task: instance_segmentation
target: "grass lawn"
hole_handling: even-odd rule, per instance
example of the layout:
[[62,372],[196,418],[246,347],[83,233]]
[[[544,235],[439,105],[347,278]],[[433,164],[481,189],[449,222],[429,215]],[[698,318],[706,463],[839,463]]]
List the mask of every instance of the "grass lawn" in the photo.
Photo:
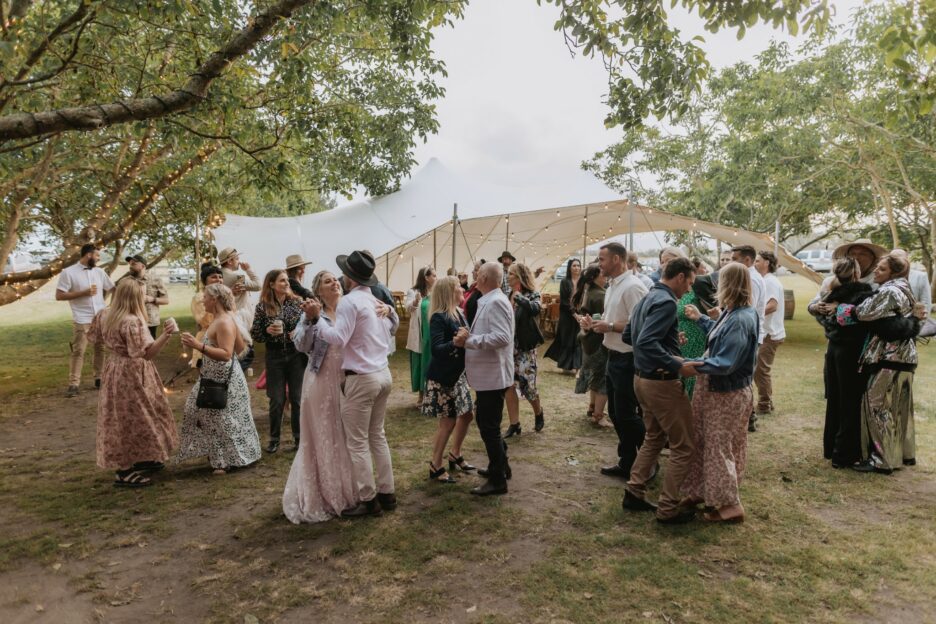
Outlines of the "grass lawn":
[[[832,470],[821,457],[823,339],[817,324],[804,313],[816,286],[797,277],[782,279],[795,292],[797,311],[775,364],[776,413],[761,420],[761,430],[749,437],[749,463],[741,493],[749,518],[744,525],[659,527],[650,516],[621,511],[622,482],[598,475],[598,467],[614,458],[615,434],[587,426],[583,397],[572,394],[573,378],[554,373],[551,362],[541,363],[540,385],[548,426],[533,435],[531,410],[522,409],[523,434],[510,448],[514,476],[507,497],[481,501],[467,494],[478,478],[462,476],[448,488],[426,481],[429,443],[436,424],[413,410],[405,350],[392,359],[395,389],[387,420],[401,507],[379,519],[293,527],[281,514],[280,500],[292,454],[267,455],[253,468],[216,478],[199,462],[168,467],[154,487],[139,491],[114,490],[111,475],[94,467],[95,392],[86,389],[76,400],[63,399],[70,331],[66,312],[50,319],[45,311],[0,312],[0,411],[0,621],[340,622],[936,622],[936,390],[928,384],[936,369],[933,347],[923,345],[915,386],[918,466],[887,477]],[[164,380],[183,366],[176,339],[157,362]],[[253,409],[262,440],[268,429],[266,396],[254,390]],[[178,289],[171,312],[185,329],[193,325],[186,311],[190,295]],[[178,380],[168,395],[178,419],[192,378]],[[483,447],[473,427],[464,450],[468,461],[483,464]]]

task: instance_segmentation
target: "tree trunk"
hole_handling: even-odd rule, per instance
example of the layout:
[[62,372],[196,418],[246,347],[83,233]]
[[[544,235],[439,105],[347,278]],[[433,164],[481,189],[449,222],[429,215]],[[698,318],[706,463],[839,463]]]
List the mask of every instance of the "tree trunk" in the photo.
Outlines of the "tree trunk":
[[[201,150],[187,162],[158,181],[137,204],[130,214],[115,227],[91,240],[101,246],[107,245],[119,239],[127,237],[137,220],[173,185],[192,170],[208,161],[222,147],[219,141]],[[7,287],[20,287],[20,295],[25,296],[35,291],[23,285],[43,280],[47,281],[80,259],[80,247],[73,244],[66,244],[65,249],[57,258],[42,268],[31,271],[15,272],[0,274],[0,292]],[[9,297],[5,300],[0,296],[0,305],[14,301],[18,297]]]
[[160,118],[192,108],[207,98],[210,84],[224,72],[234,62],[248,53],[284,19],[289,17],[295,9],[311,4],[314,0],[282,0],[249,21],[248,26],[235,33],[231,39],[191,73],[188,81],[183,87],[165,94],[119,101],[115,103],[97,104],[41,112],[12,114],[0,117],[0,145],[8,141],[33,138],[59,132],[97,130],[117,124]]
[[37,168],[33,178],[28,185],[18,190],[14,188],[13,195],[10,201],[10,214],[4,239],[0,244],[0,267],[5,266],[12,253],[19,241],[19,234],[18,229],[23,216],[23,207],[32,190],[38,187],[48,174],[51,164],[56,141],[54,139],[47,143],[45,153]]

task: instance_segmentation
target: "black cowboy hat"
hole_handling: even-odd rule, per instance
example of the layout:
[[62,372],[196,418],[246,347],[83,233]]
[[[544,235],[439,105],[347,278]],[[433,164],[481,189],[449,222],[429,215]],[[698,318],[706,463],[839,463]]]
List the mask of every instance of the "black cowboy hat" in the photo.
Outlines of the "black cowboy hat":
[[511,253],[509,250],[505,250],[498,259],[498,261],[502,261],[505,257],[509,257],[515,263],[516,259]]
[[340,255],[336,257],[336,263],[341,270],[343,274],[364,286],[372,286],[377,285],[378,281],[374,274],[376,266],[375,260],[371,254],[365,251],[355,251],[348,255]]

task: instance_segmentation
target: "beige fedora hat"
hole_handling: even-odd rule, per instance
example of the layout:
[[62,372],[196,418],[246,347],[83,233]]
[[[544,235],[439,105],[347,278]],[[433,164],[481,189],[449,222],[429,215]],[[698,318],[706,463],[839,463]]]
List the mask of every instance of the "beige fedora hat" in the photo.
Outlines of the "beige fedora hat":
[[228,247],[221,250],[218,255],[218,262],[222,265],[233,257],[239,254],[236,249],[232,247]]
[[874,243],[870,239],[862,238],[854,241],[842,244],[835,248],[833,252],[833,259],[838,259],[846,257],[852,246],[862,246],[872,251],[877,259],[889,253],[889,250],[882,246]]
[[298,267],[307,265],[312,264],[312,261],[304,261],[303,257],[299,254],[291,254],[286,257],[286,264],[285,269],[287,270]]

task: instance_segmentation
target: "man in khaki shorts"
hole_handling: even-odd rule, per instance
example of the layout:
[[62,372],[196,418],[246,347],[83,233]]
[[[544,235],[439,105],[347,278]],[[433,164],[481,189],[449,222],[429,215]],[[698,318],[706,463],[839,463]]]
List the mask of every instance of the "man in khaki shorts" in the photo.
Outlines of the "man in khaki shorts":
[[[100,251],[95,245],[90,243],[82,246],[80,259],[77,263],[64,269],[60,275],[55,295],[57,301],[69,301],[73,317],[73,329],[68,386],[66,396],[73,397],[78,395],[85,351],[88,343],[87,334],[95,315],[105,307],[104,295],[115,286],[108,275],[96,265],[100,258]],[[100,378],[104,356],[103,344],[97,342],[94,346],[93,367],[96,388],[100,388]]]

